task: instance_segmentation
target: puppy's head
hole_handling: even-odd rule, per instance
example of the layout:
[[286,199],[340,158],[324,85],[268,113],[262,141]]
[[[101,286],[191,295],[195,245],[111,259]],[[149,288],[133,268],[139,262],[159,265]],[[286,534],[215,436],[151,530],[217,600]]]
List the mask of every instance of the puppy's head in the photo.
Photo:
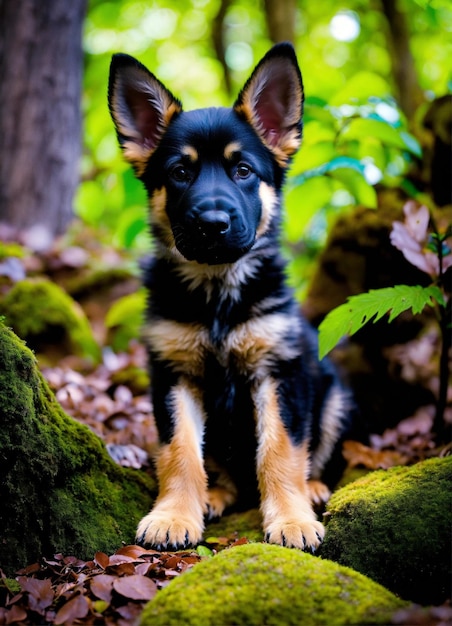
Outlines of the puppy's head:
[[293,49],[289,44],[279,44],[271,49],[259,63],[244,86],[232,108],[212,108],[183,112],[181,104],[164,85],[139,62],[128,55],[118,54],[113,57],[110,71],[109,94],[109,107],[124,155],[146,187],[150,200],[150,221],[155,238],[164,251],[182,259],[211,265],[233,263],[249,251],[260,237],[273,230],[278,217],[280,188],[290,159],[300,145],[303,96],[301,76]]

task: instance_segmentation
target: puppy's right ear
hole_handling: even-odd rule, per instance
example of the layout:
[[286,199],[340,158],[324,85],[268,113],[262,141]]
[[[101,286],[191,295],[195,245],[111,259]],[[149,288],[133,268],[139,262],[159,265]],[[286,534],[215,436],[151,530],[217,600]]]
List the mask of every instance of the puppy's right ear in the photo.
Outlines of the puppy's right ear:
[[141,176],[145,171],[148,160],[156,148],[171,119],[182,111],[182,105],[160,81],[143,65],[131,56],[124,54],[115,54],[112,58],[110,69],[108,96],[108,101],[110,113],[114,122],[119,142],[123,150],[125,159],[132,165],[137,176]]

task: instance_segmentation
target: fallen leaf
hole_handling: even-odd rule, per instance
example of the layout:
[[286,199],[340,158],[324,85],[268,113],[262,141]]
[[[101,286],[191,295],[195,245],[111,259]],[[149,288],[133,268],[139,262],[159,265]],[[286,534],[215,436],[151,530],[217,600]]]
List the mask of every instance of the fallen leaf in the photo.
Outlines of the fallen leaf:
[[348,464],[352,468],[362,466],[369,469],[387,469],[394,466],[401,465],[405,465],[409,459],[404,455],[396,451],[390,450],[382,450],[384,451],[375,450],[359,442],[353,441],[346,441],[343,445],[343,455]]
[[18,579],[23,591],[27,592],[29,597],[28,601],[29,603],[30,609],[42,615],[46,609],[52,604],[55,596],[50,579],[43,579],[43,580],[32,578],[21,577]]
[[133,559],[139,558],[146,554],[147,555],[151,554],[148,550],[138,545],[133,544],[131,545],[127,545],[120,548],[116,551],[116,555],[124,555]]
[[27,613],[25,609],[17,605],[13,605],[10,609],[4,611],[3,616],[0,614],[1,623],[7,624],[11,624],[25,621],[27,617]]
[[111,602],[113,584],[115,577],[111,575],[105,574],[100,574],[95,576],[91,579],[90,586],[91,592],[98,598],[107,602]]
[[106,569],[110,563],[110,559],[109,558],[105,553],[97,551],[95,555],[94,559],[97,564],[103,569]]
[[147,601],[154,597],[157,590],[155,582],[149,578],[138,575],[132,575],[115,579],[113,583],[113,587],[117,593],[129,599]]
[[53,623],[57,625],[62,624],[71,624],[75,622],[75,620],[84,618],[88,614],[89,608],[88,602],[85,596],[77,594],[62,606],[57,612]]

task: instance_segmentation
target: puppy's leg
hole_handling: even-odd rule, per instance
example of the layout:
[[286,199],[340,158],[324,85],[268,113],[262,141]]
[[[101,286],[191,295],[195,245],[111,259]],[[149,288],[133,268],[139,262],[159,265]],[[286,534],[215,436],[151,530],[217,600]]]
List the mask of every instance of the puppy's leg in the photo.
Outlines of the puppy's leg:
[[207,499],[207,518],[210,519],[221,516],[226,508],[232,505],[236,501],[237,495],[237,489],[227,472],[210,458],[208,458],[205,464],[209,476],[214,475],[215,479],[209,485]]
[[311,505],[311,496],[307,480],[309,469],[308,441],[296,446],[291,440],[281,418],[277,390],[277,384],[275,380],[267,378],[257,386],[254,396],[258,445],[257,452],[257,473],[261,499],[261,508],[264,532],[267,541],[295,548],[315,550],[320,544],[324,535],[323,525],[317,521]]
[[203,518],[207,500],[207,477],[203,466],[202,447],[205,418],[201,402],[194,388],[190,387],[187,383],[181,381],[170,393],[174,431],[170,442],[161,446],[156,461],[156,467],[159,486],[159,495],[153,508],[139,523],[137,531],[137,540],[140,544],[153,546],[160,549],[171,547],[175,549],[198,543],[201,539],[204,526]]

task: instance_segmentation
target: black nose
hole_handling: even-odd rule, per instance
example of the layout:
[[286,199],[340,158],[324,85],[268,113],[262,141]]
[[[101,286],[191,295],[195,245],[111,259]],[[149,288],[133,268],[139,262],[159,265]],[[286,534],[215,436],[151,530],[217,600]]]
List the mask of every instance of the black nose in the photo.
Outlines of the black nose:
[[224,210],[210,210],[204,211],[198,215],[198,226],[203,235],[207,237],[210,236],[217,236],[226,234],[230,228],[231,223],[230,216]]

